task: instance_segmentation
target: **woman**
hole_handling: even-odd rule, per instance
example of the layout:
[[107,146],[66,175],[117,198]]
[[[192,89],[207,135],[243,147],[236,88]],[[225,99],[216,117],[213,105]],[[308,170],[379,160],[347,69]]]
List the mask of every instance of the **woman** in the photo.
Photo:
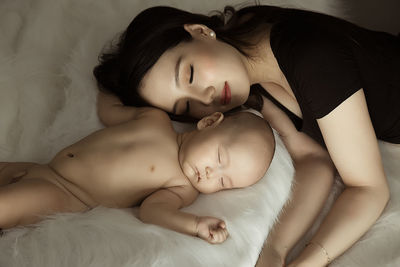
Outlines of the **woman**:
[[105,125],[112,125],[129,119],[136,109],[128,106],[154,106],[169,112],[174,119],[198,118],[216,111],[224,112],[244,104],[257,108],[282,137],[296,168],[296,184],[292,198],[263,248],[257,266],[282,266],[289,251],[311,224],[323,205],[332,182],[332,161],[346,186],[310,243],[290,266],[324,266],[351,246],[367,231],[380,215],[389,199],[389,191],[376,138],[393,143],[400,144],[400,39],[387,33],[370,31],[331,16],[305,11],[267,6],[251,6],[235,12],[233,8],[226,8],[224,13],[209,17],[166,7],[156,7],[145,10],[132,21],[113,51],[101,55],[101,64],[95,68],[94,72],[100,88],[98,107],[99,116]]

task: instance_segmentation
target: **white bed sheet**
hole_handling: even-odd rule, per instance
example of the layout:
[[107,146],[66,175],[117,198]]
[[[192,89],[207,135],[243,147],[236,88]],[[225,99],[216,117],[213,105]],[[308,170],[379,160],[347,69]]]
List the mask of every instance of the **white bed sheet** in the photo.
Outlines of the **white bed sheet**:
[[[163,1],[49,0],[21,1],[2,0],[0,7],[0,161],[25,161],[46,162],[60,149],[102,127],[96,115],[95,104],[96,89],[92,71],[97,62],[97,57],[104,43],[127,25],[134,15],[144,8],[158,4],[169,5],[201,12],[217,9],[233,1]],[[243,190],[234,190],[201,197],[187,210],[198,214],[218,216],[226,220],[231,236],[223,245],[210,245],[201,240],[176,233],[156,226],[143,224],[135,216],[136,209],[117,210],[100,207],[84,214],[61,214],[53,216],[34,227],[27,227],[8,231],[0,240],[0,266],[157,266],[252,266],[267,234],[290,191],[293,169],[289,156],[277,137],[277,151],[273,162],[265,178],[254,186]],[[400,213],[399,193],[400,189],[400,148],[386,143],[380,143],[383,154],[385,167],[392,190],[392,199],[380,220],[363,238],[330,266],[400,266]],[[303,1],[301,6],[334,14],[338,14],[337,5],[332,5],[332,1]],[[308,235],[299,243],[292,256],[299,250],[315,230],[330,204],[342,188],[338,180],[332,191],[329,201],[319,219]]]

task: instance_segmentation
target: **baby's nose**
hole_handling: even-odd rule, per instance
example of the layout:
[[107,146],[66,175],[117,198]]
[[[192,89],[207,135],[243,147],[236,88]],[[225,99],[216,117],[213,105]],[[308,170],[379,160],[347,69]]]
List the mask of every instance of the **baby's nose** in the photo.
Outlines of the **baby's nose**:
[[209,179],[212,173],[212,169],[210,167],[206,167],[205,170],[206,178]]
[[218,168],[214,168],[207,166],[205,169],[205,177],[208,179],[213,179],[219,177],[220,177],[221,173],[221,172]]

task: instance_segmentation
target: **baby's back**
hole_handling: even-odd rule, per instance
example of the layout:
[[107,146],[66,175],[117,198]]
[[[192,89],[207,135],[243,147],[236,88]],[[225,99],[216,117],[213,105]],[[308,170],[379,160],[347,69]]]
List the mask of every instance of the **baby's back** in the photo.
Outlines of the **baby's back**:
[[101,205],[112,207],[127,207],[138,204],[148,195],[160,188],[180,185],[185,183],[186,179],[181,170],[178,161],[178,146],[176,140],[176,134],[169,119],[165,113],[154,109],[139,115],[132,121],[98,131],[59,152],[48,165],[61,176],[65,186],[79,198],[84,199],[92,206]]

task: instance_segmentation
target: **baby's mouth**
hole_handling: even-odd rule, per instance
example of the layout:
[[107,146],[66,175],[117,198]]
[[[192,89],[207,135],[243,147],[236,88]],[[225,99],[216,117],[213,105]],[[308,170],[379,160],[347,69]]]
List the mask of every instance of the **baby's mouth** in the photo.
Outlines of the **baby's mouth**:
[[201,177],[199,172],[195,166],[195,172],[197,176],[197,182],[198,184],[201,180]]

